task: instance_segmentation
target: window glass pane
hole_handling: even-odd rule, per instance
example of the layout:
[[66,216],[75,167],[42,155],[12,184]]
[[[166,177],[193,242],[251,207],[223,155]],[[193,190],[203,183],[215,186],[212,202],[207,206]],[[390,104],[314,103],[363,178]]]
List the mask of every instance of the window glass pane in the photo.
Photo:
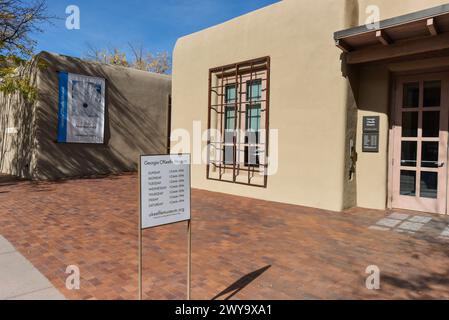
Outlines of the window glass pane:
[[236,126],[235,119],[236,121],[235,114],[235,108],[231,107],[226,107],[225,110],[225,131],[224,142],[227,143],[233,143],[235,132],[235,124]]
[[423,112],[423,137],[439,137],[440,123],[440,112],[436,111],[436,112],[431,111],[433,112]]
[[253,80],[252,82],[248,81],[247,84],[247,100],[250,101],[250,100],[255,101],[260,100],[262,96],[262,84],[261,80]]
[[234,146],[225,146],[224,149],[224,164],[226,165],[230,165],[234,164]]
[[437,198],[438,184],[438,173],[436,172],[421,172],[421,181],[420,185],[421,187],[420,196],[426,198],[430,198],[435,199]]
[[255,105],[251,106],[247,105],[246,112],[246,132],[245,143],[249,144],[249,147],[245,147],[245,166],[257,165],[259,164],[258,147],[256,146],[259,142],[260,131],[261,111],[260,105]]
[[411,196],[415,196],[416,194],[416,172],[414,171],[409,171],[401,170],[400,177],[400,194],[402,195]]
[[260,105],[255,105],[257,106],[247,106],[246,113],[246,143],[252,144],[256,144],[259,143],[260,128],[261,114],[261,109]]
[[418,133],[418,112],[404,112],[402,115],[402,136],[405,137],[417,137]]
[[235,128],[235,109],[232,107],[226,107],[225,110],[225,129],[228,130],[234,130]]
[[402,143],[401,158],[401,165],[404,166],[412,167],[416,167],[417,163],[417,142],[415,141],[403,141]]
[[255,146],[251,146],[249,147],[245,147],[245,165],[248,166],[257,166],[260,164],[259,155],[259,148]]
[[246,117],[246,129],[248,130],[255,131],[260,131],[260,127],[261,109],[259,105],[257,106],[247,106]]
[[437,168],[438,166],[439,146],[439,142],[422,142],[422,154],[421,165],[422,167],[433,168]]
[[441,100],[441,81],[427,81],[425,82],[424,83],[424,107],[436,107],[440,106]]
[[226,87],[225,98],[225,102],[228,103],[232,103],[236,101],[236,89],[235,85],[227,85]]
[[417,82],[415,83],[410,83],[404,84],[403,97],[403,107],[406,108],[415,108],[419,107],[419,83]]

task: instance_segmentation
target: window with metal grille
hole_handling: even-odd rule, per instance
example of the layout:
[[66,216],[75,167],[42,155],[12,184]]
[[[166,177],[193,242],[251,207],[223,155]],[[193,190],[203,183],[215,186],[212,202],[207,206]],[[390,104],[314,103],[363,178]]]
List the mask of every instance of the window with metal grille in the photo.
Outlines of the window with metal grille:
[[270,57],[266,57],[210,69],[209,73],[208,146],[207,178],[209,179],[262,187],[267,187],[268,147],[269,137],[268,133],[269,127],[269,97],[270,75]]

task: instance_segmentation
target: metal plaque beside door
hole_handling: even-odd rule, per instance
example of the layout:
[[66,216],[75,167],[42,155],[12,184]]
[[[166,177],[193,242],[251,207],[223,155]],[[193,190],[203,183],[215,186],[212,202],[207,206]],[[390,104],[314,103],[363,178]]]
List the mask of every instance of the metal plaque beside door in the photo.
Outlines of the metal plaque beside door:
[[380,117],[378,116],[364,116],[363,119],[363,132],[362,151],[366,152],[379,153],[379,147]]

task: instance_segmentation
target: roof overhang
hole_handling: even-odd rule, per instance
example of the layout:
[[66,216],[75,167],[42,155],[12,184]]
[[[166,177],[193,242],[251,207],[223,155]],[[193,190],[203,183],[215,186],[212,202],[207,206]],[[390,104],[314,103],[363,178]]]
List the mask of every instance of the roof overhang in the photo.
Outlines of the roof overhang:
[[335,44],[346,53],[346,62],[349,64],[357,64],[388,59],[440,50],[449,49],[449,4],[445,4],[440,6],[381,21],[374,28],[374,25],[364,25],[340,31],[334,33]]

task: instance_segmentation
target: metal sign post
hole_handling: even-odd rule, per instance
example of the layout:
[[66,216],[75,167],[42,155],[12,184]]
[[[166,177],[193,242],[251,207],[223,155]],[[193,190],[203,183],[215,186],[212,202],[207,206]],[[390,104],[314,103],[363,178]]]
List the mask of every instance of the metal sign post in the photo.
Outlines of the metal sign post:
[[139,294],[139,300],[142,300],[142,256],[142,231],[140,221],[141,220],[139,217],[139,237],[138,260],[138,272],[139,282],[138,286]]
[[192,224],[190,219],[187,223],[187,227],[188,245],[188,259],[187,266],[188,264],[187,271],[187,300],[191,300],[191,230],[192,232],[191,228]]
[[142,300],[143,296],[142,280],[143,276],[142,246],[143,230],[176,223],[187,221],[188,264],[187,269],[187,299],[190,300],[191,296],[191,235],[192,231],[191,212],[191,167],[189,154],[181,154],[177,155],[141,156],[139,162],[139,209],[138,277],[139,300]]
[[142,283],[142,226],[141,211],[142,213],[141,202],[141,162],[139,158],[138,165],[138,171],[139,177],[138,181],[139,201],[139,215],[138,224],[138,300],[142,300],[142,290],[143,292]]

